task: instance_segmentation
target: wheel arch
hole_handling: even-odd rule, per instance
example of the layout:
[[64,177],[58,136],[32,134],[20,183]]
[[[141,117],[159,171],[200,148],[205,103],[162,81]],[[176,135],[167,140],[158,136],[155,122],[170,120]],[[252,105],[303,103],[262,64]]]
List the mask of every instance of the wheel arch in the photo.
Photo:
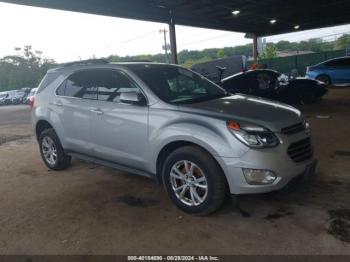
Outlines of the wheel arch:
[[329,82],[329,86],[330,85],[333,83],[333,79],[332,78],[329,74],[323,72],[319,74],[314,78],[318,80],[320,77],[324,77],[328,78]]
[[162,176],[161,172],[163,167],[164,162],[169,155],[174,151],[179,148],[186,146],[194,146],[199,148],[204,151],[213,158],[213,159],[221,170],[225,177],[226,181],[227,182],[228,182],[224,171],[220,164],[216,159],[212,153],[206,148],[199,144],[194,142],[183,140],[175,140],[177,141],[172,141],[163,146],[161,150],[159,152],[157,156],[156,165],[156,175],[158,182],[162,183]]
[[44,130],[49,128],[53,128],[52,124],[51,124],[46,120],[41,119],[41,120],[38,121],[35,126],[35,130],[36,138],[39,139],[40,135]]

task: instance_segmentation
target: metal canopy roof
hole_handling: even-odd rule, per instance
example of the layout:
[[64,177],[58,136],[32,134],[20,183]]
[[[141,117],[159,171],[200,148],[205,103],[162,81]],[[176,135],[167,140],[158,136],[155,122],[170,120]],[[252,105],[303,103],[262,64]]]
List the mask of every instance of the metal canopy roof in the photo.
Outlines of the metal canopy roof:
[[[309,0],[0,0],[4,2],[50,8],[110,16],[169,23],[171,13],[176,24],[183,25],[240,32],[251,33],[260,36],[264,36],[290,32],[295,31],[294,26],[299,25],[299,30],[311,29],[345,24],[350,22],[350,0]],[[236,16],[231,13],[235,10],[239,10],[241,12]],[[269,23],[273,19],[278,20],[273,24]]]

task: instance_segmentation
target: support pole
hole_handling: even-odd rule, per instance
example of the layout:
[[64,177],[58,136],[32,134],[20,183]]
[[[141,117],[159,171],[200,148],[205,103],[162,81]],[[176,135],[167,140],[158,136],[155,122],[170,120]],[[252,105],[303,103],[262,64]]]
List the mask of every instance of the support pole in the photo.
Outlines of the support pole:
[[167,63],[169,63],[168,50],[168,45],[166,36],[168,32],[168,29],[167,31],[164,27],[164,29],[160,29],[159,32],[162,33],[163,33],[164,39],[164,44],[163,48],[165,51],[166,64]]
[[253,55],[254,63],[257,64],[258,62],[258,37],[255,35],[253,35]]
[[171,63],[176,64],[178,64],[177,51],[176,37],[175,24],[174,18],[171,10],[169,11],[170,15],[169,28],[170,38],[171,56]]

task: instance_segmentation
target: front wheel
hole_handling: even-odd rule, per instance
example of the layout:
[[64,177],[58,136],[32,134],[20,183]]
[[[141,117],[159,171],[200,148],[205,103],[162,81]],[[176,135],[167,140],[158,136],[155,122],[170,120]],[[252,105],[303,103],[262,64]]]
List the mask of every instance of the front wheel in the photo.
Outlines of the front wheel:
[[176,206],[187,213],[199,215],[207,215],[215,211],[222,206],[228,191],[225,177],[223,173],[215,159],[205,151],[198,147],[194,146],[186,146],[176,150],[169,155],[164,164],[163,169],[163,182],[169,196]]
[[331,85],[332,84],[331,81],[330,77],[326,75],[321,75],[316,78],[316,79],[322,82],[327,86]]

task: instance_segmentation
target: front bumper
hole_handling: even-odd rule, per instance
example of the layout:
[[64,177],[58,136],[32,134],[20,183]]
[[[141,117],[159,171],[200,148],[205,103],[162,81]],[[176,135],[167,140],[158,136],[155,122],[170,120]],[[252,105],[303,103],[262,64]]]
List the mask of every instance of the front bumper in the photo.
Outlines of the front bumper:
[[[288,143],[285,142],[276,148],[255,150],[250,150],[243,156],[239,158],[228,158],[218,157],[217,160],[221,166],[224,172],[228,182],[231,195],[232,194],[251,194],[264,193],[279,190],[283,188],[295,178],[302,176],[312,176],[315,172],[317,161],[313,158],[297,163],[292,160],[287,153],[288,146],[292,143],[305,138],[305,135],[300,134],[295,136],[294,135],[292,140],[291,137],[282,137],[282,141],[288,141]],[[244,168],[261,169],[273,171],[277,177],[274,183],[262,185],[254,185],[248,184],[242,170]]]

